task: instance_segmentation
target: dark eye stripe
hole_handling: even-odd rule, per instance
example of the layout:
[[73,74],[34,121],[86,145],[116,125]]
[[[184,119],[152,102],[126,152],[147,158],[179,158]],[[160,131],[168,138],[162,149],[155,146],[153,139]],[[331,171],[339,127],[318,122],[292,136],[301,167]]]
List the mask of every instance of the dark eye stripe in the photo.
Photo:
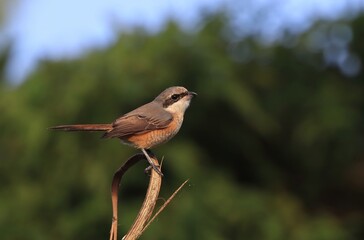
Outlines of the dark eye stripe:
[[178,95],[180,95],[180,98],[182,98],[187,95],[188,95],[188,92],[184,92]]
[[180,94],[174,94],[171,96],[171,100],[172,99],[176,101],[179,99],[180,99]]
[[174,94],[169,97],[168,99],[163,102],[163,107],[165,108],[171,105],[179,100],[185,96],[188,95],[188,92],[184,92],[179,94]]

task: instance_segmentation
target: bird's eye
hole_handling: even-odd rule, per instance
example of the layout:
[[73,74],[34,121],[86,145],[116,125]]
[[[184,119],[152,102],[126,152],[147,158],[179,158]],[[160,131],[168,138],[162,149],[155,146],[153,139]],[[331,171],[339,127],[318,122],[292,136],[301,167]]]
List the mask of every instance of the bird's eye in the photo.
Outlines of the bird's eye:
[[170,97],[174,100],[176,100],[180,97],[179,96],[178,94],[174,94]]

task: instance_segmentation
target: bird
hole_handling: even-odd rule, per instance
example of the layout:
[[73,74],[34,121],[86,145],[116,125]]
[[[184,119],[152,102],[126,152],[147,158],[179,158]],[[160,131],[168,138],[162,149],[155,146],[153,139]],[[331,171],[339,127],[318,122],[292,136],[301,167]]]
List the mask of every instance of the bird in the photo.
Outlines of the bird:
[[174,86],[166,89],[159,94],[154,100],[139,107],[119,117],[113,122],[109,124],[87,124],[61,125],[50,127],[50,129],[68,131],[100,131],[105,133],[101,136],[106,139],[115,138],[120,139],[122,143],[141,150],[151,166],[159,175],[164,176],[160,170],[151,159],[149,154],[152,154],[150,149],[156,146],[167,142],[179,132],[183,122],[185,112],[189,106],[193,97],[198,95],[195,92],[189,91],[184,87],[180,86]]

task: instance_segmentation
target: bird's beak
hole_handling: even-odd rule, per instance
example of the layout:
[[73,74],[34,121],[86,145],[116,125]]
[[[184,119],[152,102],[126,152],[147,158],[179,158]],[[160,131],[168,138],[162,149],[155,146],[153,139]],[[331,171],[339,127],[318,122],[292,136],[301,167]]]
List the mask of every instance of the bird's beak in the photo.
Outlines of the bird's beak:
[[197,93],[190,91],[189,90],[188,95],[190,95],[192,97],[197,96]]

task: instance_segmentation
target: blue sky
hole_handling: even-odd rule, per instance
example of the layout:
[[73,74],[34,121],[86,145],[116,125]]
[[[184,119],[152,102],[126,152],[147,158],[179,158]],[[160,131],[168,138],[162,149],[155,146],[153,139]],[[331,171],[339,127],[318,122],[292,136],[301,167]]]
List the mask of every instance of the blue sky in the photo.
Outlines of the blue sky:
[[77,57],[85,51],[94,47],[104,47],[113,40],[117,31],[127,30],[137,25],[143,26],[152,32],[161,29],[166,19],[173,17],[183,24],[186,28],[193,27],[199,19],[200,9],[205,8],[212,10],[219,9],[224,5],[229,7],[237,16],[236,21],[237,26],[243,24],[245,29],[251,29],[256,27],[250,13],[264,7],[272,8],[266,20],[266,24],[260,27],[268,37],[273,37],[283,27],[292,27],[298,31],[308,28],[313,15],[326,19],[334,19],[344,14],[347,9],[354,11],[364,8],[364,0],[239,0],[137,0],[133,1],[117,0],[102,0],[98,1],[82,0],[18,0],[18,4],[13,8],[9,15],[4,34],[11,37],[14,47],[8,75],[13,81],[18,82],[33,70],[40,58],[51,58],[55,59],[62,58]]

